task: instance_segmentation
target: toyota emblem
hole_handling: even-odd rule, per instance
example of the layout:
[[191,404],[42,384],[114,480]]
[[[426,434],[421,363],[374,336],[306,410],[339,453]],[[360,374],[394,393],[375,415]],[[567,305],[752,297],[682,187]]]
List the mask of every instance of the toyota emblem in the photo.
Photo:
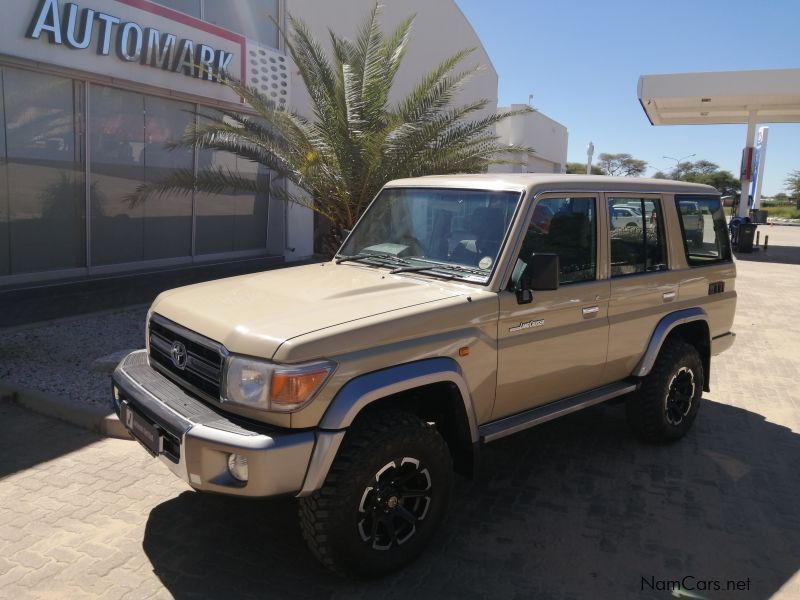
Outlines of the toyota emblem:
[[181,341],[176,341],[172,344],[171,351],[171,358],[175,367],[182,370],[185,368],[187,361],[187,352],[186,347]]

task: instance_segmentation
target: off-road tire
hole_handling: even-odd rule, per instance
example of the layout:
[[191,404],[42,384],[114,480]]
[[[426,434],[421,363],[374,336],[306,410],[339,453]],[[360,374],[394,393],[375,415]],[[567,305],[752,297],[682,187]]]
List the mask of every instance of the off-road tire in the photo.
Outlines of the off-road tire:
[[[348,431],[322,488],[309,496],[300,499],[299,516],[303,535],[312,552],[324,566],[341,575],[359,578],[378,577],[399,569],[416,558],[426,547],[446,512],[453,480],[452,460],[447,445],[435,427],[406,412],[386,411],[372,414],[359,421]],[[418,518],[412,526],[407,519],[408,513]],[[423,494],[414,498],[402,495],[401,488],[409,494]],[[387,528],[397,523],[397,529],[392,535]],[[410,482],[396,483],[410,476]],[[407,510],[399,518],[397,510]]]
[[630,427],[637,436],[646,442],[661,443],[674,441],[684,436],[690,428],[698,412],[704,385],[704,372],[702,360],[696,348],[680,339],[669,339],[664,343],[651,371],[644,379],[639,389],[628,397],[626,404],[627,419]]

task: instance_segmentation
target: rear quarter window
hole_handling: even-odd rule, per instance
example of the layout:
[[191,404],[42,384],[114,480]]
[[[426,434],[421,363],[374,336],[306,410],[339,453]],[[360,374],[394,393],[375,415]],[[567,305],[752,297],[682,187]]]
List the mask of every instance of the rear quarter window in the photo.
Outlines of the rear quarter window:
[[726,221],[720,197],[711,196],[697,196],[677,195],[675,199],[688,264],[693,267],[698,267],[720,262],[726,262],[731,260],[731,252]]

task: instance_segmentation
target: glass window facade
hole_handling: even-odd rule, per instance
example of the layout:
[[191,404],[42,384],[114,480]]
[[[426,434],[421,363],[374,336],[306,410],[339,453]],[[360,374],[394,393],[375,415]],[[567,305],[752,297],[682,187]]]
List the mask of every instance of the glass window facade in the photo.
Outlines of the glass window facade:
[[0,276],[84,266],[86,209],[83,131],[83,84],[69,79],[4,67],[0,71],[2,79],[2,115],[0,121],[2,148],[2,165],[0,177]]
[[[201,4],[202,0],[155,0],[157,3],[179,11],[197,18],[201,18]],[[215,2],[220,0],[211,0]]]
[[[151,261],[191,262],[195,256],[247,251],[266,254],[269,198],[248,193],[211,195],[196,193],[170,193],[133,205],[127,197],[141,184],[158,180],[177,169],[192,171],[207,166],[236,169],[255,178],[269,178],[267,169],[222,152],[169,149],[169,144],[179,140],[199,109],[196,104],[0,65],[0,285],[4,277],[76,269],[111,268]],[[201,106],[198,111],[207,114],[209,109]]]
[[270,18],[278,19],[278,0],[155,0],[160,4],[235,32],[266,45],[278,48],[278,32],[277,27]]
[[204,0],[203,15],[204,20],[241,34],[262,44],[274,47],[278,47],[278,34],[276,25],[270,18],[278,19],[278,0],[230,0],[223,2],[216,0]]
[[[267,196],[255,196],[251,194],[229,192],[220,194],[197,193],[196,198],[197,224],[196,247],[197,254],[210,254],[263,248],[266,243],[268,200]],[[253,179],[269,177],[269,171],[264,167],[239,158],[230,153],[207,150],[198,150],[198,169],[210,168],[236,171]],[[213,111],[204,111],[206,115],[222,117]]]
[[193,169],[193,151],[184,149],[170,151],[166,145],[178,141],[193,118],[193,105],[92,84],[89,96],[91,110],[89,119],[92,229],[91,243],[92,265],[102,265],[191,255],[192,194],[176,193],[155,197],[133,207],[127,198],[143,183],[161,179],[174,169]]
[[2,70],[0,70],[0,277],[10,273],[10,225],[9,220],[10,210],[8,194],[7,169],[7,153],[5,137],[5,118],[4,97],[2,85]]

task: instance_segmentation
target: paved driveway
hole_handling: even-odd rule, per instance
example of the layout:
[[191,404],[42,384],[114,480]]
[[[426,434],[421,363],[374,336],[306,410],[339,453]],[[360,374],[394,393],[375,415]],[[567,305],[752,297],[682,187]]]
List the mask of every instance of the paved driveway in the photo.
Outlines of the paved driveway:
[[695,598],[800,598],[800,393],[797,379],[800,362],[800,325],[797,308],[800,291],[800,241],[800,228],[769,228],[770,245],[789,258],[778,263],[762,262],[764,254],[739,260],[737,343],[733,350],[714,361],[711,385],[695,427],[684,441],[669,447],[643,446],[629,437],[621,406],[600,406],[487,446],[479,478],[458,484],[451,516],[433,546],[419,561],[398,575],[377,582],[353,583],[335,578],[317,566],[299,535],[293,500],[248,501],[193,493],[133,442],[102,438],[9,404],[0,406],[0,598],[187,598],[191,597],[360,598],[580,598],[675,597],[667,588],[675,579],[696,585]]

